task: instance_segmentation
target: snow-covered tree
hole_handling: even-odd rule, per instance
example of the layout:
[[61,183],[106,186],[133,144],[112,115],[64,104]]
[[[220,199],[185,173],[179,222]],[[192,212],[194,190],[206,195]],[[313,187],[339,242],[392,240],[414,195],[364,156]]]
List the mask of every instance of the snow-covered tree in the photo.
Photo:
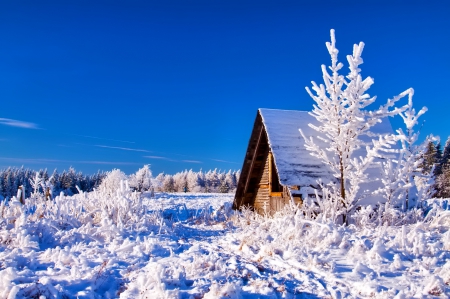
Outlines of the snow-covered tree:
[[220,185],[219,174],[216,168],[215,170],[210,170],[205,174],[205,178],[208,184],[209,190],[209,192],[217,192],[218,189]]
[[167,192],[173,192],[177,191],[175,187],[175,185],[174,180],[172,175],[165,175],[162,187],[162,191]]
[[442,158],[442,153],[440,149],[440,144],[439,142],[436,146],[435,142],[429,141],[423,154],[422,160],[423,160],[421,164],[422,172],[425,173],[429,174],[432,168],[434,167],[435,171],[436,172],[437,172],[437,168]]
[[174,174],[173,177],[175,191],[179,192],[183,192],[184,191],[184,187],[187,186],[187,170],[185,170],[185,171]]
[[236,172],[232,172],[230,169],[226,174],[225,179],[226,182],[229,187],[230,190],[235,190],[237,186]]
[[138,192],[147,191],[151,189],[152,185],[152,173],[150,169],[150,165],[144,165],[144,167],[140,168],[136,173],[131,175],[129,179],[129,183],[130,187],[138,191]]
[[447,163],[442,166],[442,172],[436,179],[435,187],[437,191],[436,195],[437,197],[446,198],[450,198],[450,164]]
[[[310,124],[310,127],[317,131],[320,139],[326,144],[326,148],[319,147],[313,138],[307,139],[304,134],[300,131],[305,140],[305,145],[312,155],[318,158],[331,169],[339,185],[339,189],[330,188],[330,193],[336,200],[340,201],[345,221],[348,214],[356,207],[359,200],[363,197],[359,186],[368,179],[366,170],[373,164],[375,158],[382,157],[384,151],[388,151],[395,140],[394,135],[377,135],[371,132],[371,128],[388,116],[397,115],[407,109],[407,105],[396,109],[395,104],[402,98],[412,93],[412,89],[408,89],[375,110],[367,110],[366,108],[375,101],[376,97],[371,97],[367,92],[374,82],[372,77],[362,78],[360,66],[363,62],[361,55],[365,44],[361,42],[353,47],[353,54],[347,56],[350,71],[346,77],[339,73],[343,66],[338,60],[338,51],[335,38],[334,30],[331,30],[331,42],[325,43],[331,58],[330,74],[323,64],[322,69],[324,84],[318,85],[312,81],[312,92],[309,88],[305,88],[315,103],[311,114],[318,121],[318,125]],[[358,149],[366,147],[367,156],[358,157],[355,153]],[[372,142],[365,142],[363,136],[367,136]],[[338,194],[331,192],[331,190],[339,190]]]
[[186,181],[187,179],[187,188],[188,188],[190,192],[200,192],[204,187],[204,182],[200,174],[202,172],[195,172],[191,170],[187,173]]
[[36,196],[39,194],[39,190],[41,186],[41,185],[44,181],[44,179],[40,177],[40,173],[38,172],[36,172],[34,178],[30,179],[30,182],[33,189],[33,195],[37,195]]
[[161,173],[157,175],[154,180],[154,185],[155,191],[164,192],[165,190],[163,188],[163,184],[165,176],[165,174],[163,173]]
[[450,163],[450,138],[449,136],[445,144],[442,156],[440,163],[442,165],[444,165]]
[[[431,136],[427,137],[425,141],[420,144],[416,145],[420,133],[414,131],[414,127],[418,124],[418,118],[428,110],[424,106],[417,114],[412,105],[413,91],[411,88],[408,97],[407,109],[399,113],[404,122],[406,131],[401,128],[396,130],[395,140],[400,144],[400,148],[390,151],[396,153],[396,157],[389,159],[381,163],[383,176],[382,178],[383,187],[378,190],[384,197],[389,205],[400,207],[403,212],[413,204],[417,204],[419,199],[424,200],[428,199],[433,193],[432,185],[434,176],[433,172],[435,165],[436,149],[434,145],[435,138]],[[428,147],[429,161],[426,161],[427,155],[425,155]],[[422,167],[429,167],[424,173]]]

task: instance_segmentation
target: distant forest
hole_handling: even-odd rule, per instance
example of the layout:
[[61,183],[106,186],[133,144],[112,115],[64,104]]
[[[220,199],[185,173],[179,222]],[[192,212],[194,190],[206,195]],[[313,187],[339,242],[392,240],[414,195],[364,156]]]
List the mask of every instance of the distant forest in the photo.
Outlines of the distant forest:
[[[38,171],[22,167],[20,168],[9,167],[0,171],[0,199],[5,198],[10,198],[17,195],[17,191],[20,185],[25,189],[25,197],[30,197],[33,191],[32,181],[35,179],[37,171],[42,181],[51,186],[53,196],[59,195],[62,191],[65,195],[72,195],[78,193],[77,187],[84,192],[88,192],[100,187],[103,180],[111,172],[101,172],[91,175],[85,175],[70,167],[68,171],[64,170],[61,174],[55,169],[50,175],[47,169],[42,169]],[[239,179],[240,171],[231,171],[226,172],[217,170],[209,170],[208,172],[187,170],[172,175],[161,173],[154,179],[146,166],[128,177],[131,181],[135,180],[136,175],[144,170],[148,173],[149,182],[144,188],[140,187],[137,191],[146,191],[152,188],[156,191],[165,192],[219,192],[226,193],[235,191]],[[42,186],[39,191],[43,193]]]
[[152,181],[156,191],[167,192],[206,192],[204,193],[215,192],[222,193],[235,192],[240,175],[240,170],[224,172],[216,170],[203,171],[195,172],[191,170],[187,171],[187,170],[172,175],[161,173]]
[[[139,187],[137,191],[144,191],[152,189],[161,192],[215,192],[222,193],[235,192],[240,175],[240,170],[236,171],[221,171],[216,169],[205,172],[201,171],[197,172],[190,170],[179,172],[173,175],[161,173],[155,177],[153,177],[149,168],[146,166],[136,173],[126,177],[132,181],[135,180],[136,175],[148,177],[149,181],[144,188]],[[46,169],[38,170],[39,177],[52,186],[52,193],[54,197],[62,192],[66,195],[70,195],[78,193],[77,187],[81,190],[87,192],[91,191],[95,188],[99,188],[103,180],[111,172],[101,172],[91,175],[85,175],[80,172],[76,172],[74,168],[70,168],[60,173],[55,169],[50,175]],[[436,143],[430,142],[426,151],[423,157],[423,161],[421,166],[422,172],[428,174],[432,171],[435,178],[434,188],[436,192],[434,197],[450,198],[450,136],[442,150],[441,143]],[[10,198],[16,195],[19,186],[24,186],[25,192],[25,197],[29,197],[33,191],[32,181],[36,176],[36,171],[22,167],[18,168],[9,167],[0,171],[0,198]]]
[[[67,195],[78,193],[76,186],[83,191],[91,191],[99,186],[106,175],[104,172],[99,172],[93,175],[84,175],[80,172],[77,173],[74,168],[69,168],[69,170],[61,173],[55,170],[49,175],[47,169],[37,171],[40,178],[43,178],[43,181],[48,182],[53,186],[53,194],[57,195],[63,192]],[[14,168],[10,167],[0,171],[0,195],[4,198],[10,198],[16,195],[19,186],[23,186],[25,190],[25,197],[29,197],[33,191],[32,182],[31,180],[36,178],[36,171],[34,170],[23,168]]]

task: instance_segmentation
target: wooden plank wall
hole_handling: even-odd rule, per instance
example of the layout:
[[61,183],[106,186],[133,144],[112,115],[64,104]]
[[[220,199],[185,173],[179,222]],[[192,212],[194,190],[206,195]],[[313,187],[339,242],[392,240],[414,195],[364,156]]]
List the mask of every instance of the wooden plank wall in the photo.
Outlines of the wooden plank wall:
[[269,199],[270,195],[269,175],[270,159],[268,152],[267,152],[264,158],[264,168],[262,169],[262,173],[257,188],[256,195],[254,203],[254,207],[257,212],[264,215],[265,212],[269,213],[270,207]]

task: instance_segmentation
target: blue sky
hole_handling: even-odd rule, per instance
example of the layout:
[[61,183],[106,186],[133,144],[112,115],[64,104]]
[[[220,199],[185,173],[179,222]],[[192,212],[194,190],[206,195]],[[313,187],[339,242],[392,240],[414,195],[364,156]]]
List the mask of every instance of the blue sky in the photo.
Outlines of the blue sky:
[[350,54],[354,43],[365,42],[363,75],[374,77],[375,83],[368,93],[379,96],[374,108],[411,86],[415,89],[414,103],[417,108],[426,106],[430,109],[423,117],[422,136],[432,133],[441,137],[444,143],[450,133],[448,124],[450,68],[449,52],[450,46],[450,4],[442,1],[207,1],[1,1],[0,6],[0,167],[15,166],[64,170],[71,166],[86,173],[119,168],[130,174],[145,164],[150,164],[154,173],[172,173],[186,169],[237,169],[241,167],[257,108],[311,110],[313,102],[304,90],[312,81],[321,82],[321,64],[329,65],[329,57],[325,46],[331,28],[335,28],[340,60],[345,63],[345,55]]

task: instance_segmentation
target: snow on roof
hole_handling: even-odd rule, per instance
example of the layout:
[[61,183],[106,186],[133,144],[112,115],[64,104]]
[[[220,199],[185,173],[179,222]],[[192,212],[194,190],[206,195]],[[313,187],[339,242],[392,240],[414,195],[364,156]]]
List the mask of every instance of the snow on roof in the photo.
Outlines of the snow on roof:
[[317,132],[308,126],[309,123],[317,124],[316,119],[305,111],[265,109],[259,109],[267,133],[270,146],[271,147],[281,184],[289,186],[297,185],[302,186],[317,185],[316,181],[320,178],[325,182],[329,182],[333,177],[328,167],[315,157],[311,156],[309,151],[305,149],[303,137],[300,134],[299,129],[301,128],[306,136],[317,136]]
[[[325,183],[335,180],[329,167],[316,158],[312,156],[309,151],[305,149],[303,137],[300,134],[299,129],[301,128],[306,137],[313,137],[317,145],[325,147],[325,145],[320,139],[316,138],[318,134],[314,129],[310,128],[308,124],[318,124],[317,120],[306,111],[265,109],[259,109],[268,137],[269,142],[273,155],[281,184],[288,186],[317,186],[317,180],[320,178]],[[364,183],[361,191],[373,191],[379,186],[378,178],[380,178],[380,169],[374,165],[374,168],[368,170],[373,182]],[[376,125],[371,131],[375,133],[392,132],[389,121],[385,121]],[[355,154],[355,156],[365,155],[365,149],[361,148]]]

